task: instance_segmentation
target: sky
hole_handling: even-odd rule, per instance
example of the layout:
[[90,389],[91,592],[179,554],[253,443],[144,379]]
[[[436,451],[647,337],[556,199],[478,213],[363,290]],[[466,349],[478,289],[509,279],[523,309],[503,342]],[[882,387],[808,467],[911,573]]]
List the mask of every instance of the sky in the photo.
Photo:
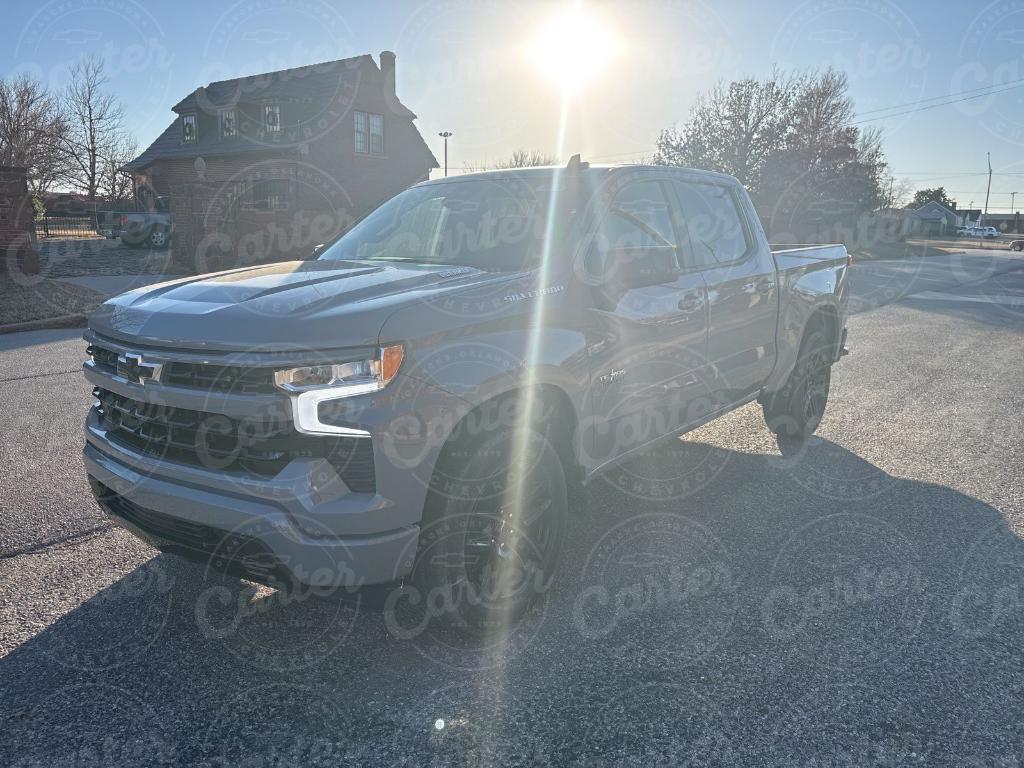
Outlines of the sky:
[[[521,148],[566,157],[577,152],[590,162],[633,162],[651,154],[660,131],[684,121],[697,96],[719,80],[766,76],[774,66],[790,69],[834,67],[847,73],[859,120],[882,130],[891,173],[919,188],[944,185],[961,207],[984,205],[988,151],[994,174],[989,211],[1009,212],[1012,191],[1020,191],[1015,208],[1024,208],[1024,2],[1002,0],[992,3],[894,2],[887,0],[809,0],[805,2],[712,2],[708,0],[584,1],[577,34],[563,35],[555,20],[571,2],[510,2],[506,0],[381,0],[355,3],[323,0],[162,1],[122,0],[4,1],[0,73],[31,72],[55,90],[64,86],[70,65],[87,53],[103,57],[113,88],[124,104],[128,126],[144,148],[173,120],[172,105],[199,86],[222,79],[385,50],[397,53],[397,94],[419,117],[417,125],[439,159],[443,156],[439,131],[451,131],[448,162],[452,172],[480,167]],[[552,71],[567,57],[597,62],[570,92]],[[982,96],[943,105],[947,93]],[[998,84],[1006,89],[993,95],[977,89]]]

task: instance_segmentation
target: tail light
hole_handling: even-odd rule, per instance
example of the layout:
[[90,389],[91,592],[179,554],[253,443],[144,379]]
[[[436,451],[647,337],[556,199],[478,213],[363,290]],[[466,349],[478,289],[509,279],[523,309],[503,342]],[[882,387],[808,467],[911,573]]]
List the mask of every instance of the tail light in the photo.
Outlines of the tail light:
[[854,262],[852,254],[848,252],[847,257],[847,268],[851,268],[854,264]]
[[128,218],[127,215],[123,214],[120,217],[120,224],[121,228],[126,227]]

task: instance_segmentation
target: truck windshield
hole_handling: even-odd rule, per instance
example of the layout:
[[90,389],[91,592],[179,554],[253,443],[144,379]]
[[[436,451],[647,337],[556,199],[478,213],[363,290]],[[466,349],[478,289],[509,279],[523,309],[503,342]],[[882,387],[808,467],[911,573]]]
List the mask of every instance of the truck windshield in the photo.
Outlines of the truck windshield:
[[[459,180],[410,188],[381,206],[323,252],[320,260],[364,260],[471,266],[485,270],[512,271],[531,269],[538,265],[542,251],[550,197],[554,188],[553,173],[517,176],[500,176],[490,179]],[[558,209],[566,211],[561,200]]]

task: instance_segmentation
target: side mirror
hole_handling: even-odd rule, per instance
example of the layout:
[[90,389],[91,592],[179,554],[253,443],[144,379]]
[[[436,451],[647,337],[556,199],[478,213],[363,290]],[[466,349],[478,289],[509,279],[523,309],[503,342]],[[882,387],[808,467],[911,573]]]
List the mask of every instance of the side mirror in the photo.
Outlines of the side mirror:
[[602,252],[596,244],[590,247],[583,256],[581,265],[585,281],[592,285],[606,285],[623,289],[635,288],[668,282],[674,279],[679,273],[676,257],[676,249],[670,246],[650,246],[630,248],[617,248]]

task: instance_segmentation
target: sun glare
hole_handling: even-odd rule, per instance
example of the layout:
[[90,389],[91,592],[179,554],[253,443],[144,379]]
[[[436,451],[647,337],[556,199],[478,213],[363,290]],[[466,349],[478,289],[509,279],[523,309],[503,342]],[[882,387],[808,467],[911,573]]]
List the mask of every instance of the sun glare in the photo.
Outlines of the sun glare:
[[531,36],[528,45],[530,58],[540,72],[567,92],[576,91],[602,73],[619,53],[620,46],[606,19],[596,12],[583,7],[582,3],[577,2],[569,7],[561,9],[547,17]]

